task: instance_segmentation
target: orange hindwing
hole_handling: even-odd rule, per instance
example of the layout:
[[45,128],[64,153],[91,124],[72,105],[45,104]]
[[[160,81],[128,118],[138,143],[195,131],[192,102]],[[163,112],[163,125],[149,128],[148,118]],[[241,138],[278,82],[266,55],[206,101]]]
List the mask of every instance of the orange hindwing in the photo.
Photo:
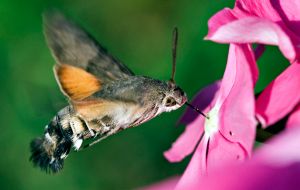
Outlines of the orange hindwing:
[[54,68],[54,72],[58,83],[63,93],[67,96],[72,100],[76,100],[75,101],[84,99],[84,98],[88,97],[101,89],[101,83],[99,79],[95,76],[91,74],[80,68],[65,64],[57,64]]

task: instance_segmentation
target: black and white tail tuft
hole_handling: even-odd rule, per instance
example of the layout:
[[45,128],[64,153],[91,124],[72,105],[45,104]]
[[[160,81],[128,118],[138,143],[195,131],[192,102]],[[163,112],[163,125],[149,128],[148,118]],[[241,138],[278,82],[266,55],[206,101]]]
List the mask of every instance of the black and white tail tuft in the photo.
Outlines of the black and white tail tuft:
[[51,122],[48,126],[46,126],[45,132],[43,137],[35,138],[37,139],[32,140],[31,145],[30,143],[31,155],[30,160],[32,161],[35,166],[40,167],[40,168],[48,173],[56,173],[60,171],[63,167],[65,157],[66,158],[70,151],[73,143],[70,139],[65,137],[59,127],[58,127]]

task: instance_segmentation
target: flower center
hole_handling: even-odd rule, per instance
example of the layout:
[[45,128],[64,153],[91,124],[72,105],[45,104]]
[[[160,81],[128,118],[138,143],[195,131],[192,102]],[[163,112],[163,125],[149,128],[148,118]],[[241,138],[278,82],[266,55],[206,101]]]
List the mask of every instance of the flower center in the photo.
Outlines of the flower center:
[[210,137],[215,133],[218,131],[219,127],[219,119],[218,115],[219,111],[219,106],[214,106],[207,114],[207,116],[210,118],[206,119],[205,120],[204,126],[205,134],[206,136]]

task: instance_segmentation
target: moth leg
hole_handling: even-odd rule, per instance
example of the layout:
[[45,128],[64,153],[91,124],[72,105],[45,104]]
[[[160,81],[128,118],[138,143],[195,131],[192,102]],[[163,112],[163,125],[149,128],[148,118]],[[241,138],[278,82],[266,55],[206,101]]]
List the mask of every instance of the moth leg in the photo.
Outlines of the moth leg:
[[92,146],[105,139],[111,135],[112,135],[120,130],[121,129],[120,125],[119,127],[115,126],[116,127],[111,126],[110,130],[105,133],[104,132],[101,136],[97,137],[99,138],[89,144],[85,145],[82,149],[84,149]]
[[109,131],[111,130],[110,122],[108,122],[104,119],[104,121],[103,118],[99,119],[94,119],[88,122],[90,130],[92,130],[94,133],[94,135],[89,135],[89,137],[95,138],[99,135],[103,136],[104,135]]
[[110,126],[105,124],[101,119],[99,122],[102,126],[102,133],[106,133],[106,132],[110,131],[111,127]]
[[91,137],[95,137],[96,135],[95,131],[89,126],[89,124],[86,120],[82,119],[80,115],[78,115],[78,116],[84,124],[84,126],[88,131]]
[[96,136],[96,134],[93,129],[91,129],[87,123],[88,122],[84,122],[86,123],[86,126],[91,136],[94,137]]

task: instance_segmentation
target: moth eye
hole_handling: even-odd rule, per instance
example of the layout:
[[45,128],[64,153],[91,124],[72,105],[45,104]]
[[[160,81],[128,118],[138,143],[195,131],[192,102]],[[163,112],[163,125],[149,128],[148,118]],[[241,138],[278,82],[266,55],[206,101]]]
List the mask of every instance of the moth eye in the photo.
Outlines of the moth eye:
[[169,96],[166,100],[165,106],[168,107],[176,105],[176,102],[174,98],[170,97]]

